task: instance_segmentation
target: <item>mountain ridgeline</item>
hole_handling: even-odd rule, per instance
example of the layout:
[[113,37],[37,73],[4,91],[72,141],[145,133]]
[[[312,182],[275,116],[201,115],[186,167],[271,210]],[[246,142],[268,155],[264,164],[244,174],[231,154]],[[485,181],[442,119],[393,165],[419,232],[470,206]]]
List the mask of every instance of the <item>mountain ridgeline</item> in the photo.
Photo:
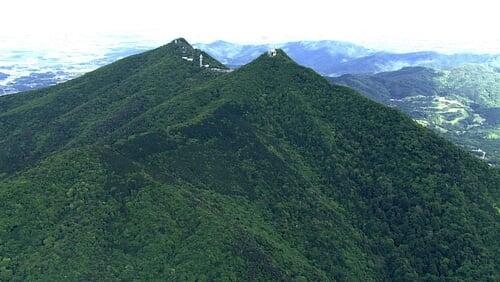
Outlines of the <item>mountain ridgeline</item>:
[[[271,55],[265,53],[252,62],[232,72],[206,54],[193,48],[181,38],[157,49],[123,59],[73,80],[46,89],[0,97],[0,258],[0,280],[197,280],[338,281],[381,280],[499,280],[499,172],[414,122],[399,111],[380,105],[343,86],[334,86],[310,69],[299,66],[280,50]],[[200,67],[197,59],[201,53],[207,66]]]

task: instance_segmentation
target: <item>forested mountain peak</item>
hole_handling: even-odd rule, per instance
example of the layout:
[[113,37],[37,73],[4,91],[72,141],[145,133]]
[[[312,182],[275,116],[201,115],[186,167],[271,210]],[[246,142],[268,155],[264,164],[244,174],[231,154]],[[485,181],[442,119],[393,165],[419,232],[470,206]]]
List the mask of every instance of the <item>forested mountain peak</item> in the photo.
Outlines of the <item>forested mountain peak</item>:
[[[74,146],[78,144],[90,144],[106,137],[146,111],[179,94],[221,75],[227,68],[207,54],[190,46],[182,37],[153,50],[125,58],[75,79],[58,85],[39,90],[3,97],[0,101],[0,118],[2,119],[0,137],[0,173],[17,169],[37,160],[49,152],[60,149],[65,146]],[[200,54],[202,62],[200,67]]]

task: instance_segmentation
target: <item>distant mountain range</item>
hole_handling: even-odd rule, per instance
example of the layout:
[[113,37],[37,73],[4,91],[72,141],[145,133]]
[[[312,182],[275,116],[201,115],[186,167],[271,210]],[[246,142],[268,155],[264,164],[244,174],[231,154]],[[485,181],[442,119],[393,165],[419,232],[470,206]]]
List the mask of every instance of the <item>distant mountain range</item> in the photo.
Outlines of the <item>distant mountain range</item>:
[[349,74],[330,79],[333,83],[345,85],[355,89],[372,99],[387,105],[398,108],[407,113],[420,123],[442,134],[451,140],[465,147],[491,163],[500,164],[500,74],[499,70],[490,66],[478,64],[473,64],[441,71],[422,67],[409,67],[393,72],[384,72],[371,75],[363,74]]
[[494,67],[500,67],[500,55],[481,54],[457,54],[449,55],[432,52],[393,53],[374,50],[346,42],[332,41],[303,41],[278,44],[244,45],[231,43],[223,41],[218,41],[208,44],[195,44],[195,46],[207,52],[225,64],[231,66],[238,66],[246,63],[254,59],[261,53],[271,48],[282,48],[293,59],[300,64],[311,68],[323,75],[330,76],[338,76],[344,74],[374,73],[386,71],[392,71],[411,66],[422,66],[440,69],[450,68],[473,63],[488,64]]
[[278,44],[244,45],[236,44],[223,41],[217,41],[209,44],[195,44],[194,46],[210,54],[228,66],[239,66],[248,63],[267,50],[274,48],[279,48],[285,51],[295,60],[301,64],[312,68],[318,72],[324,74],[332,72],[332,65],[338,65],[356,58],[364,57],[374,53],[374,51],[351,43],[336,41],[303,41]]

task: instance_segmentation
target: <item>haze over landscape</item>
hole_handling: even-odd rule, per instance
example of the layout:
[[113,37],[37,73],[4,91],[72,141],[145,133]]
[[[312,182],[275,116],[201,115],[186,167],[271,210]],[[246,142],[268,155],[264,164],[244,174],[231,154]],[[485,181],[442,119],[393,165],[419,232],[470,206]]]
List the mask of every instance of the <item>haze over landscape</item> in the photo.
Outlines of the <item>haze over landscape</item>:
[[116,1],[67,1],[55,0],[43,1],[20,0],[3,2],[0,26],[1,47],[16,48],[38,48],[51,47],[64,49],[68,45],[91,49],[97,36],[101,42],[108,42],[111,36],[128,36],[137,40],[154,42],[154,47],[163,44],[180,35],[194,43],[221,40],[239,43],[273,43],[304,40],[335,40],[346,41],[372,48],[403,52],[433,50],[449,53],[454,52],[500,53],[500,36],[497,31],[500,21],[497,15],[498,3],[489,0],[467,1],[444,0],[402,1],[390,0],[374,1],[329,1],[313,0],[306,3],[295,1],[288,2],[260,0],[249,2],[222,0],[209,1],[169,2],[151,0],[139,1],[134,0]]

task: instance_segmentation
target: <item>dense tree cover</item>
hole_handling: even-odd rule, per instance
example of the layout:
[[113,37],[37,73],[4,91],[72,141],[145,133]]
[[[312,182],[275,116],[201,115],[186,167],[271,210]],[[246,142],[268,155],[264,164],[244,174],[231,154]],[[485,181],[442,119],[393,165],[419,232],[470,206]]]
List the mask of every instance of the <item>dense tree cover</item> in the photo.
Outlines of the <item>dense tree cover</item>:
[[[311,70],[298,66],[281,51],[274,57],[264,56],[230,74],[201,67],[180,57],[200,54],[182,39],[155,50],[128,58],[67,83],[43,90],[0,98],[0,208],[0,280],[294,280],[301,281],[394,280],[403,281],[457,279],[498,280],[499,223],[498,218],[500,173],[422,127],[396,110],[379,105],[344,87],[333,86]],[[223,68],[208,57],[211,65]]]
[[397,71],[358,75],[345,75],[334,78],[328,78],[331,82],[354,88],[369,98],[392,107],[396,107],[453,142],[473,152],[480,150],[478,156],[483,157],[481,150],[486,153],[483,159],[492,164],[500,165],[500,72],[490,65],[472,64],[441,71],[422,67],[407,67]]

